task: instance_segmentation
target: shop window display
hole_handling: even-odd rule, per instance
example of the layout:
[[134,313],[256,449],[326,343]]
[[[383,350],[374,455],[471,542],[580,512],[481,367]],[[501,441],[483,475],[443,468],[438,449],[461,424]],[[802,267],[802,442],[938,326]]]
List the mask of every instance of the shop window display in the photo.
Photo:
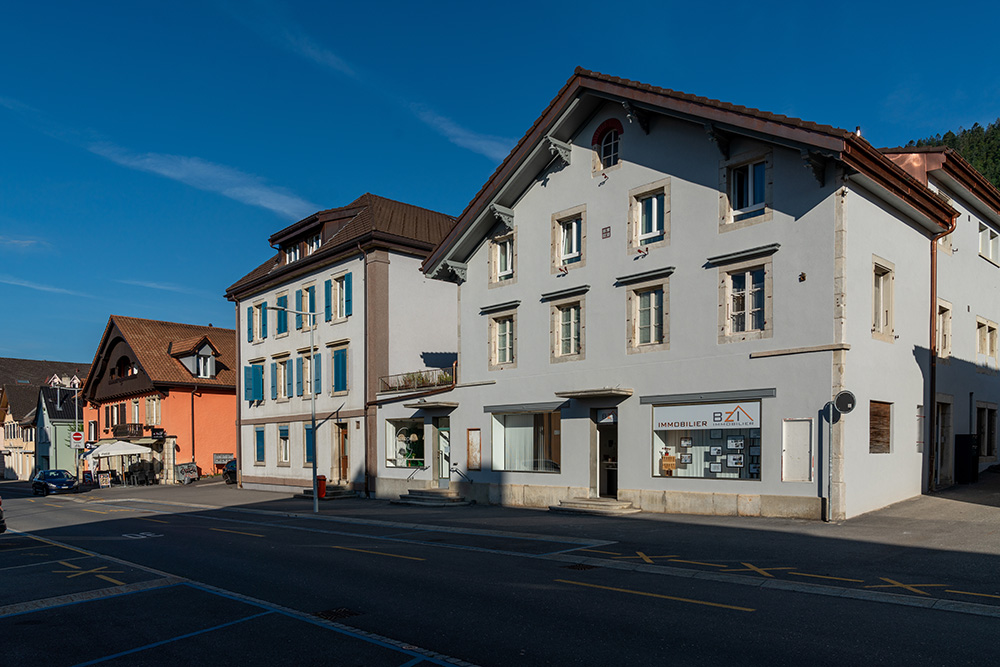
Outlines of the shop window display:
[[707,404],[654,407],[652,473],[654,477],[687,477],[713,479],[760,479],[761,452],[760,405],[756,401],[737,404]]

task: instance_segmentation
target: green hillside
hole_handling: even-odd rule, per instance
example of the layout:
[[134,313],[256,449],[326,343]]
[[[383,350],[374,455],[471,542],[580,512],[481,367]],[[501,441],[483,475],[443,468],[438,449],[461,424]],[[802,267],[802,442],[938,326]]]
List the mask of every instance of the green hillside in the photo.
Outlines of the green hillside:
[[950,131],[944,134],[909,142],[906,146],[947,146],[954,149],[990,181],[994,185],[1000,188],[1000,118],[985,128],[977,123],[970,129],[960,129],[957,134]]

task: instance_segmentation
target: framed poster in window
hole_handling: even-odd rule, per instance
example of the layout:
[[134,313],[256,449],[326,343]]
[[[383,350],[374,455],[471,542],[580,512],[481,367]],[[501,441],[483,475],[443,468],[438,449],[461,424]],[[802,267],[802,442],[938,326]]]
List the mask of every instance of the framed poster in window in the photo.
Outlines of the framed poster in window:
[[711,446],[709,452],[710,456],[721,456],[723,452],[721,446]]
[[729,454],[727,457],[727,467],[732,468],[740,468],[744,467],[744,456],[741,452],[740,454]]
[[681,453],[679,459],[681,464],[692,464],[692,453]]
[[467,467],[468,470],[481,470],[481,433],[480,429],[475,429],[471,428],[467,430],[467,446],[468,450]]
[[713,473],[721,473],[722,471],[722,464],[720,463],[711,463],[710,466],[710,472]]
[[740,435],[730,435],[727,439],[727,449],[732,450],[740,450],[744,449],[744,445],[745,441],[744,436]]
[[684,448],[688,448],[692,446],[692,437],[680,437],[680,447]]
[[722,439],[722,429],[710,429],[710,439]]

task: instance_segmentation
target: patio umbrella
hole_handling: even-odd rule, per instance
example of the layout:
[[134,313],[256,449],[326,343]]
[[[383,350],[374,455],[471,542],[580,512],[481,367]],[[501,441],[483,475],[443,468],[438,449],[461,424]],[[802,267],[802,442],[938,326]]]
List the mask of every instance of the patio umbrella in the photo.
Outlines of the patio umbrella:
[[150,448],[125,441],[117,441],[103,444],[85,455],[90,458],[97,458],[135,454],[145,454],[153,452]]

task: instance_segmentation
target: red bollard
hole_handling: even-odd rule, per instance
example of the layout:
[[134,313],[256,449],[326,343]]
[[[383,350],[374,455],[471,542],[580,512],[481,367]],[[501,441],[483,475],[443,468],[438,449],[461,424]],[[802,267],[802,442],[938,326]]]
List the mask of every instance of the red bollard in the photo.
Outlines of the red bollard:
[[323,475],[317,475],[317,497],[321,499],[325,497],[326,493],[327,478]]

